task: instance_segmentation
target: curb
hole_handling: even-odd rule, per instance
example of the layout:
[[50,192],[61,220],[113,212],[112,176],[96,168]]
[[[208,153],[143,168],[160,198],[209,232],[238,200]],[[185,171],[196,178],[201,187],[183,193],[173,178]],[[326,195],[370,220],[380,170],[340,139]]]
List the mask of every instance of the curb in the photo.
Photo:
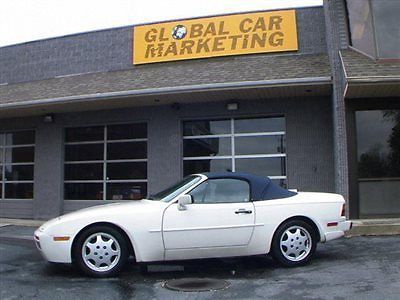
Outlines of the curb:
[[354,225],[352,229],[348,232],[346,234],[347,237],[364,236],[383,236],[396,235],[400,235],[400,225],[394,224],[387,224],[383,225]]
[[4,218],[0,218],[0,227],[6,226],[8,225],[21,226],[38,227],[47,221],[41,220],[37,220],[19,219],[14,219]]
[[19,244],[35,246],[33,236],[13,236],[1,235],[0,238],[0,242],[9,242]]
[[355,236],[377,236],[400,235],[400,218],[382,218],[380,219],[362,219],[352,220],[353,224],[353,228],[348,232],[347,232],[346,236],[350,237]]

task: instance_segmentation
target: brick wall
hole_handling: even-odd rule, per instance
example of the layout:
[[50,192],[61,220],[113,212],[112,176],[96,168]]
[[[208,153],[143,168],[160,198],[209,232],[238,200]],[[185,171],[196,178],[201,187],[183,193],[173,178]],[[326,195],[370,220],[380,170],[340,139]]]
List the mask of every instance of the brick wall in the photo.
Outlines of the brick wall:
[[[0,48],[0,83],[15,83],[46,79],[71,74],[101,72],[115,70],[121,70],[133,68],[132,63],[132,47],[133,31],[132,27],[123,27],[56,38],[32,42]],[[326,53],[325,28],[323,7],[297,9],[297,16],[299,43],[299,53],[304,54]]]

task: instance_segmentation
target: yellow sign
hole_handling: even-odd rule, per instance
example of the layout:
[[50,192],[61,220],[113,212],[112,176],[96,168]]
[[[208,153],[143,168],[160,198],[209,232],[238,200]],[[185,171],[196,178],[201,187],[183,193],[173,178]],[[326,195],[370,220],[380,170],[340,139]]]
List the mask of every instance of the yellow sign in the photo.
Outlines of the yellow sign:
[[221,56],[271,52],[292,51],[298,50],[296,19],[295,10],[287,10],[283,11],[275,11],[195,19],[139,26],[134,27],[133,64],[141,64],[191,59]]

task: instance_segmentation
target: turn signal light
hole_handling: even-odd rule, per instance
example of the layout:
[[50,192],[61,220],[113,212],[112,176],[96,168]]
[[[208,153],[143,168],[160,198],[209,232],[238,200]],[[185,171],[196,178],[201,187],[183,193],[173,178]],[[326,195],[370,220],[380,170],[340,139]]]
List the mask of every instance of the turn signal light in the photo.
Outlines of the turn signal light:
[[52,238],[54,239],[52,240],[57,241],[67,241],[71,238],[68,236],[56,236]]

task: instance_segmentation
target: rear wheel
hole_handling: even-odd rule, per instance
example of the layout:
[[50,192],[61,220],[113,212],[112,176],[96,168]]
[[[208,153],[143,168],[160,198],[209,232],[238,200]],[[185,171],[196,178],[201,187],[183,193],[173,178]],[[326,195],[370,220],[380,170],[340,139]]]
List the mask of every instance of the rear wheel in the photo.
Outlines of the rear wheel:
[[73,253],[76,264],[85,274],[95,277],[108,277],[113,276],[120,272],[127,260],[128,256],[128,251],[127,244],[123,236],[116,229],[105,226],[94,226],[84,231],[78,238],[74,246]]
[[303,265],[309,261],[315,253],[317,241],[315,230],[307,223],[301,220],[291,220],[281,225],[277,230],[274,236],[272,246],[272,253],[275,259],[284,266],[293,267]]

